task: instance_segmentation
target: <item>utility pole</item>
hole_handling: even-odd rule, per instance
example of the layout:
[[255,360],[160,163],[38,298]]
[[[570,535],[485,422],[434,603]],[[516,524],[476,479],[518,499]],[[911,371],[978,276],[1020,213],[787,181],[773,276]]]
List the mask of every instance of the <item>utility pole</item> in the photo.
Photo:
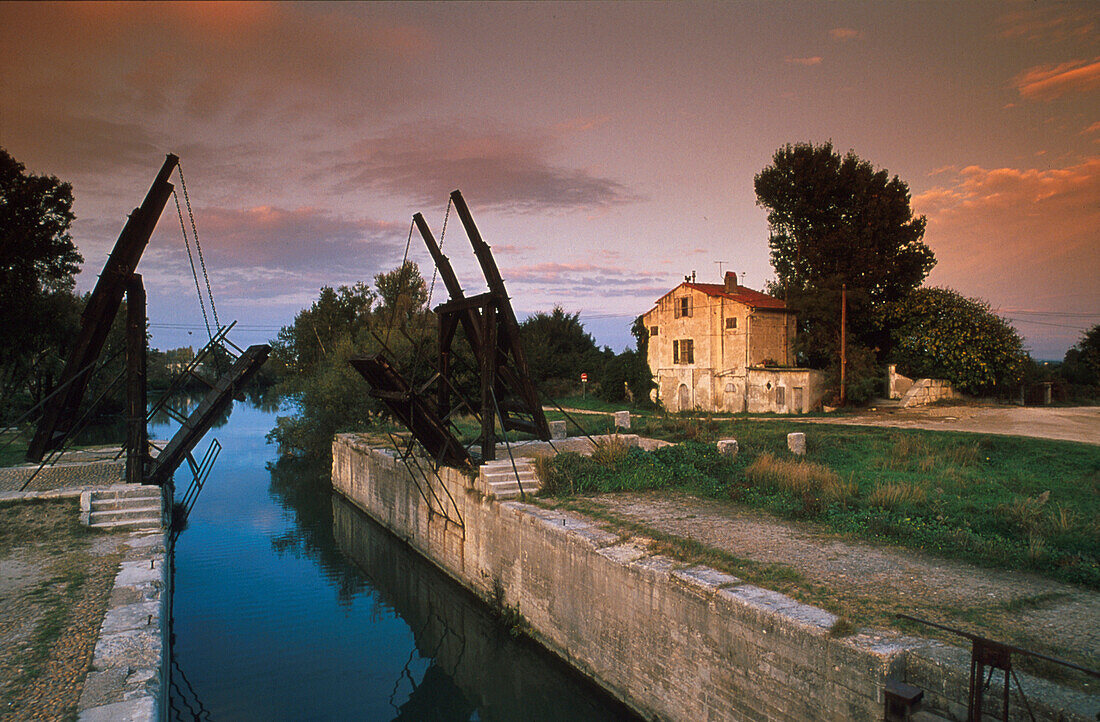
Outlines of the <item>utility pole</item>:
[[842,284],[841,324],[840,337],[840,405],[845,407],[846,403],[846,284]]

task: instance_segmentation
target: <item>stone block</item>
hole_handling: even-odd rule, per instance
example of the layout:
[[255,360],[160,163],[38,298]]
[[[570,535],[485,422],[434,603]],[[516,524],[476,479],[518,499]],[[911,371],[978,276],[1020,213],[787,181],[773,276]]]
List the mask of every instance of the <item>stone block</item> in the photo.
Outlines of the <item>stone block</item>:
[[566,421],[550,421],[549,426],[552,440],[562,440],[566,438]]
[[630,418],[630,411],[619,411],[614,413],[614,421],[616,429],[631,429]]
[[806,452],[806,440],[804,432],[793,432],[788,434],[787,439],[788,448],[793,453],[797,455],[804,455]]
[[734,439],[723,439],[718,441],[717,442],[717,450],[722,456],[731,458],[736,456],[738,452],[738,442]]

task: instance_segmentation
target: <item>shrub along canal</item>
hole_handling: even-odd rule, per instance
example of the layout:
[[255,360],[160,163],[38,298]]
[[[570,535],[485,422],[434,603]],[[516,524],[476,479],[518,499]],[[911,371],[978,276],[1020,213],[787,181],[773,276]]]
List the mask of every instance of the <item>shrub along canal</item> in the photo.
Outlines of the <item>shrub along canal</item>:
[[[200,703],[211,719],[514,720],[584,720],[633,719],[631,713],[549,653],[526,639],[515,639],[493,616],[490,609],[386,531],[331,493],[326,467],[293,459],[278,459],[277,449],[263,438],[275,424],[275,412],[237,402],[226,424],[212,431],[224,448],[175,548],[174,638],[175,684],[185,691],[173,690],[173,717],[190,718]],[[165,438],[172,428],[162,424],[151,428],[153,438]],[[186,488],[183,470],[177,475],[178,494]]]

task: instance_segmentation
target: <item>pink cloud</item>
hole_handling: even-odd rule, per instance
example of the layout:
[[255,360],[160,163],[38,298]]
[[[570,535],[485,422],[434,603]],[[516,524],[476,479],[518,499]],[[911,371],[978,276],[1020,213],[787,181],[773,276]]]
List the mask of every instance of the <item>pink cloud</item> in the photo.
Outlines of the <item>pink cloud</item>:
[[830,39],[840,42],[845,42],[856,39],[862,36],[861,32],[852,28],[842,27],[830,29],[829,34]]
[[[930,283],[950,286],[967,295],[983,297],[996,307],[1029,307],[1062,312],[1090,311],[1100,307],[1100,288],[1095,281],[1100,275],[1100,157],[1093,157],[1075,165],[1044,170],[969,166],[943,175],[941,184],[913,197],[914,211],[927,215],[928,223],[925,239],[936,253],[938,263],[929,277]],[[1064,328],[1069,346],[1076,331]]]
[[1092,61],[1076,60],[1058,64],[1037,66],[1029,69],[1014,78],[1012,83],[1022,97],[1037,100],[1052,100],[1069,93],[1088,92],[1100,88],[1100,58]]
[[821,56],[799,57],[788,56],[784,58],[784,62],[788,64],[803,66],[812,66],[819,65],[823,59]]
[[1006,39],[1021,39],[1027,41],[1058,42],[1096,37],[1098,13],[1086,8],[1075,8],[1068,4],[1033,7],[1008,13],[998,18],[996,24],[1000,27],[999,36]]

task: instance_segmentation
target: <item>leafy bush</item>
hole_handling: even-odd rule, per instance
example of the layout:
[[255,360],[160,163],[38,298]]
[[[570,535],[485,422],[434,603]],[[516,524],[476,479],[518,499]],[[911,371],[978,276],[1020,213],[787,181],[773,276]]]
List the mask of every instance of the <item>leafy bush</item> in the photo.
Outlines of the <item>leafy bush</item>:
[[1027,356],[1018,333],[1003,319],[994,313],[984,301],[966,298],[954,291],[944,288],[922,288],[916,290],[905,299],[893,305],[889,315],[893,327],[894,357],[901,371],[916,378],[947,378],[957,389],[974,394],[988,394],[998,389],[1018,382],[1024,371]]

